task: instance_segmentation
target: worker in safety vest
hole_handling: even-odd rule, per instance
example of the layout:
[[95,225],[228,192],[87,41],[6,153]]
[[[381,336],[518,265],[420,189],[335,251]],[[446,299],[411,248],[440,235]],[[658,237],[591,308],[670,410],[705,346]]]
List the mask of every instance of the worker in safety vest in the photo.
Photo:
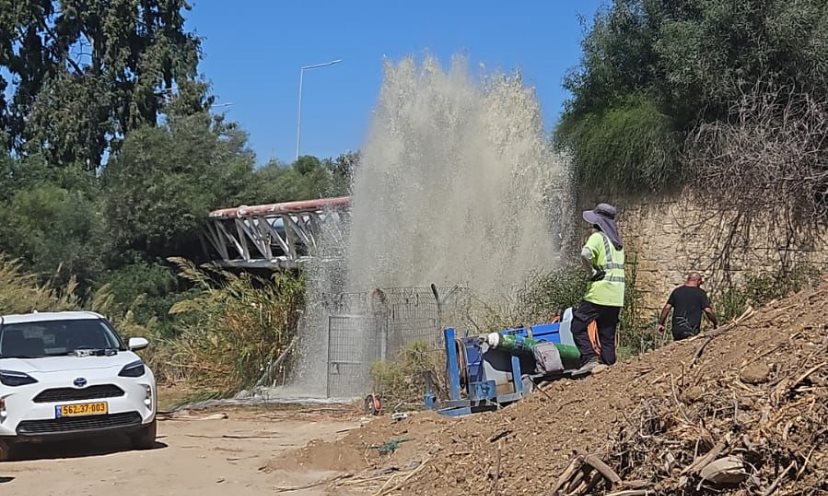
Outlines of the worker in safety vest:
[[579,305],[573,309],[572,333],[581,355],[581,367],[572,376],[579,376],[597,372],[609,365],[616,363],[615,338],[620,311],[624,304],[625,283],[624,276],[624,253],[620,235],[615,221],[616,209],[611,205],[601,202],[594,209],[583,212],[583,219],[593,226],[594,230],[587,240],[581,251],[581,257],[590,274],[590,281],[585,295]]

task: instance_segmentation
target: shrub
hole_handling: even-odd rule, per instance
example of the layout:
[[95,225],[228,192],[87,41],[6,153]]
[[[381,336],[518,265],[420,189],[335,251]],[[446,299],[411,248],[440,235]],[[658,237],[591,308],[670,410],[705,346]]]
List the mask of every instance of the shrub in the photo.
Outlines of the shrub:
[[499,296],[485,300],[476,299],[468,313],[469,320],[475,321],[472,314],[483,320],[481,325],[472,322],[479,332],[489,332],[504,328],[549,321],[563,309],[577,304],[583,296],[586,288],[585,272],[581,267],[569,265],[546,273],[537,274],[533,277],[511,297]]
[[445,391],[445,366],[442,348],[432,349],[424,342],[419,341],[411,344],[392,360],[375,362],[371,367],[370,374],[373,382],[374,392],[382,395],[385,407],[393,409],[397,404],[409,407],[421,407],[425,388],[425,375],[430,373],[438,393]]
[[184,259],[171,258],[172,262],[178,266],[181,276],[196,287],[197,293],[174,304],[169,312],[177,317],[185,317],[176,328],[176,338],[166,342],[172,348],[168,372],[186,380],[193,386],[213,389],[222,393],[233,393],[255,382],[266,366],[282,352],[295,334],[303,303],[304,289],[303,279],[288,273],[277,273],[269,280],[246,274],[236,275],[222,270],[199,268]]
[[565,267],[537,277],[529,284],[520,299],[525,312],[535,318],[549,318],[562,309],[577,305],[585,293],[587,284],[584,269],[578,266],[567,266]]
[[0,253],[0,314],[26,313],[34,311],[56,311],[74,309],[80,305],[80,300],[75,292],[76,286],[73,278],[62,288],[57,290],[51,281],[40,285],[35,275],[24,272],[19,261],[10,259]]
[[70,279],[78,281],[84,290],[102,273],[103,265],[100,253],[103,246],[103,227],[93,199],[79,189],[68,190],[55,183],[45,183],[17,190],[7,205],[0,209],[0,249],[19,258],[27,272],[35,272],[42,277],[41,281],[50,276],[60,284],[67,284]]
[[800,266],[788,272],[773,274],[767,273],[748,275],[743,284],[731,286],[720,293],[713,303],[717,310],[721,322],[727,322],[741,315],[746,309],[748,305],[756,307],[784,297],[793,292],[797,292],[807,287],[812,286],[818,283],[820,274],[818,270],[810,266]]
[[620,314],[617,338],[617,357],[619,361],[636,355],[648,350],[653,349],[657,346],[657,337],[652,331],[658,316],[653,315],[648,319],[642,313],[641,304],[642,300],[640,291],[637,286],[637,252],[628,248],[625,263],[625,283],[626,287],[625,300],[625,305]]
[[655,191],[662,190],[681,174],[677,157],[678,143],[671,119],[660,111],[652,99],[643,95],[635,95],[625,101],[603,111],[565,120],[558,131],[559,144],[573,153],[576,181],[580,188],[588,188],[590,192],[607,194]]
[[111,295],[112,300],[108,307],[108,311],[114,314],[122,314],[130,310],[134,322],[144,324],[154,321],[152,326],[159,333],[159,337],[169,338],[173,336],[174,328],[173,319],[169,312],[174,303],[187,296],[177,292],[177,282],[175,274],[169,267],[156,263],[149,263],[140,261],[123,267],[107,274],[105,288],[101,288],[107,295]]

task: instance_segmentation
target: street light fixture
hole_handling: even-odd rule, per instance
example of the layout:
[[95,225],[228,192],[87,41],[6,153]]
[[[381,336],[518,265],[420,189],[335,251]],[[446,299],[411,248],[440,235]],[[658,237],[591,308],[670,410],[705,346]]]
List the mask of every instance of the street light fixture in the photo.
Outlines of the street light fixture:
[[301,127],[302,92],[303,84],[303,74],[305,70],[330,66],[342,62],[342,59],[337,59],[324,63],[304,66],[300,67],[299,93],[298,108],[297,127],[296,150],[296,160],[298,160],[300,147]]

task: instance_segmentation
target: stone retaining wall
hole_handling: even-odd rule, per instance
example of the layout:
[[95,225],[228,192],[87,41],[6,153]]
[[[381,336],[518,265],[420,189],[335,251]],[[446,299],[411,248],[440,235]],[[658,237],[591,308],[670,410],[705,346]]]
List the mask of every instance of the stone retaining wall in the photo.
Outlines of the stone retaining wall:
[[645,311],[657,311],[663,304],[672,288],[683,283],[689,271],[695,270],[703,273],[706,279],[705,289],[713,294],[727,283],[739,283],[748,275],[778,271],[784,264],[788,267],[809,264],[821,270],[828,262],[828,243],[822,233],[806,233],[756,218],[749,221],[732,213],[719,212],[702,204],[685,192],[668,197],[630,201],[618,200],[613,203],[619,208],[619,224],[624,240],[628,262],[636,262],[636,285],[642,296],[642,306]]

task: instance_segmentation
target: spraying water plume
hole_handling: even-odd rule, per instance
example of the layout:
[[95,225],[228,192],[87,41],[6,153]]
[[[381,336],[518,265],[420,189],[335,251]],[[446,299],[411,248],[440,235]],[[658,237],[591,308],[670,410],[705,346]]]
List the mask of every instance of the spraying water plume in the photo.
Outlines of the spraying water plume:
[[[302,326],[301,357],[294,384],[282,394],[330,396],[332,380],[350,379],[359,389],[369,382],[367,368],[376,358],[377,334],[389,331],[371,319],[378,289],[461,285],[488,297],[507,294],[534,274],[554,269],[559,261],[560,220],[571,217],[565,162],[553,151],[543,130],[540,106],[532,90],[524,86],[519,76],[498,74],[483,77],[479,83],[471,78],[463,59],[455,59],[447,72],[433,58],[427,58],[419,65],[410,57],[398,63],[387,63],[380,96],[352,184],[350,224],[342,238],[339,225],[323,226],[318,244],[319,252],[307,272],[306,310]],[[406,306],[411,299],[409,294],[397,303]],[[332,364],[340,354],[345,358],[334,368]],[[341,371],[332,377],[331,367]]]
[[352,187],[352,219],[347,254],[348,288],[362,290],[378,287],[398,287],[463,284],[482,293],[496,294],[524,281],[531,273],[550,270],[558,264],[556,240],[561,229],[556,220],[563,218],[564,165],[553,152],[543,130],[540,107],[533,91],[522,84],[521,77],[498,74],[485,77],[480,84],[472,80],[462,59],[455,59],[447,72],[433,58],[426,58],[419,67],[410,57],[396,64],[387,63],[379,100]]

